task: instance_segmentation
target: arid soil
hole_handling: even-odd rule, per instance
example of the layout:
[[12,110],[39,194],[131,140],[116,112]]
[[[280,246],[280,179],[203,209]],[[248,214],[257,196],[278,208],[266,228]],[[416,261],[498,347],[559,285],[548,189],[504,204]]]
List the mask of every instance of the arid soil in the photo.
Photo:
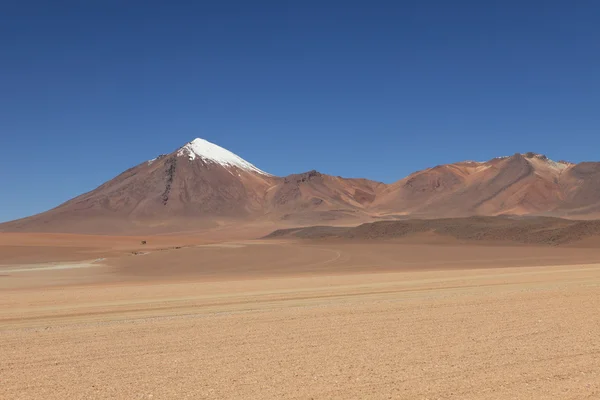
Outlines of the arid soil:
[[[358,240],[378,240],[408,238],[425,234],[470,242],[497,243],[517,243],[555,246],[569,244],[578,245],[582,241],[588,239],[594,239],[600,244],[600,220],[583,221],[544,217],[468,217],[466,218],[429,219],[411,219],[403,221],[382,221],[351,227],[317,226],[299,228],[279,229],[269,234],[265,238],[274,238],[291,237],[305,239],[313,239],[336,238]],[[582,246],[590,247],[589,240]]]
[[28,254],[47,246],[52,263],[21,254],[7,235],[0,244],[0,337],[2,360],[0,364],[0,399],[311,399],[595,399],[600,397],[600,249],[585,248],[463,243],[451,238],[415,236],[405,242],[256,240],[215,243],[205,238],[155,237],[143,248],[137,238],[40,236],[20,237]]

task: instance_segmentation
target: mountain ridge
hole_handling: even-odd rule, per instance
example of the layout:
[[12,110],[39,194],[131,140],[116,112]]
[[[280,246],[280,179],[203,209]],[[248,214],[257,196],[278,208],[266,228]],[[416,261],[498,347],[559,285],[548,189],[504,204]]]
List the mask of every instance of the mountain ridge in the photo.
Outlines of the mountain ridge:
[[94,233],[103,232],[118,233],[191,229],[209,229],[232,224],[267,222],[274,225],[293,226],[326,222],[334,224],[362,223],[380,219],[460,217],[476,215],[543,215],[584,218],[600,213],[600,163],[591,162],[575,164],[564,161],[554,161],[542,154],[530,152],[495,158],[485,161],[465,161],[439,165],[418,171],[389,184],[363,178],[347,178],[329,175],[313,170],[281,177],[266,172],[228,150],[198,137],[172,152],[138,164],[92,190],[76,197],[48,211],[25,218],[0,224],[0,231],[45,231]]

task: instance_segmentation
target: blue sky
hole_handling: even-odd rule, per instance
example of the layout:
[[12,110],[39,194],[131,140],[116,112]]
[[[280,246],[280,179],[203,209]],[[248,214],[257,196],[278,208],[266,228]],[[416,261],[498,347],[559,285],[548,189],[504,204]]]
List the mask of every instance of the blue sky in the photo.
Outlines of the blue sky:
[[466,159],[480,160],[532,150],[569,161],[600,160],[600,1],[451,1],[439,0],[391,1],[123,1],[4,2],[0,3],[0,162],[3,190],[0,200],[0,222],[44,211],[95,187],[133,165],[171,151],[198,136],[216,143],[279,176],[314,169],[330,174],[392,182],[416,170]]

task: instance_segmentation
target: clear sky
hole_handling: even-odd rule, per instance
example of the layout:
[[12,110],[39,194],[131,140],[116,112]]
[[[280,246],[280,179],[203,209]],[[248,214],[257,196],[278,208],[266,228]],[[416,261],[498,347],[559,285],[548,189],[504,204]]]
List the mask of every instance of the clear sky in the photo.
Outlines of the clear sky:
[[1,1],[0,5],[0,160],[1,175],[0,222],[43,211],[95,187],[135,164],[173,150],[198,136],[217,143],[271,173],[282,175],[315,169],[330,174],[392,182],[416,170],[466,159],[482,160],[529,150],[572,161],[600,160],[600,1],[588,0],[569,1],[513,0],[315,1],[256,0],[182,1]]

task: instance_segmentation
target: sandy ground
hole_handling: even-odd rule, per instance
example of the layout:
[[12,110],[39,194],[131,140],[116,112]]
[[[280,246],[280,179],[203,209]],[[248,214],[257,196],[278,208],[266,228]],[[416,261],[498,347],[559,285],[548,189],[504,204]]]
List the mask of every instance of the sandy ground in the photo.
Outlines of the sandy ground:
[[[26,257],[5,241],[4,249],[11,247],[11,254],[0,252],[0,398],[5,399],[242,399],[600,399],[600,250],[586,249],[403,243],[310,243],[243,241],[221,244],[165,242],[168,246],[147,247],[145,254],[134,255],[137,238],[125,246],[119,241],[94,247],[73,238],[61,251],[63,255],[76,254],[62,261],[42,262],[31,255]],[[60,247],[61,242],[50,244],[29,242],[28,253],[37,246]]]

